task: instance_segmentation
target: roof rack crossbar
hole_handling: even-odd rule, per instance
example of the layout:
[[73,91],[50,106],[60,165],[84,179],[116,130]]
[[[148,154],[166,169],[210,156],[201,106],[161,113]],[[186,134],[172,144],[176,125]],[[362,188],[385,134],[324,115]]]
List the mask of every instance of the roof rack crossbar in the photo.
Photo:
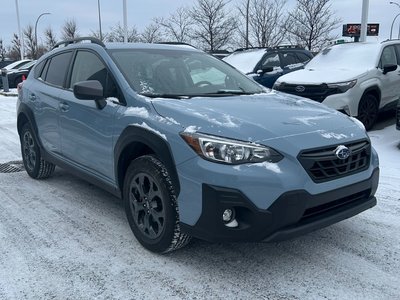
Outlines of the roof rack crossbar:
[[68,40],[62,41],[54,45],[53,49],[57,48],[61,46],[65,47],[71,44],[72,44],[84,41],[89,41],[92,43],[97,44],[103,47],[105,47],[105,44],[100,40],[96,38],[92,37],[81,37],[77,38]]
[[184,45],[189,46],[193,48],[197,48],[192,45],[184,42],[172,41],[167,41],[165,42],[157,42],[156,44],[174,45]]

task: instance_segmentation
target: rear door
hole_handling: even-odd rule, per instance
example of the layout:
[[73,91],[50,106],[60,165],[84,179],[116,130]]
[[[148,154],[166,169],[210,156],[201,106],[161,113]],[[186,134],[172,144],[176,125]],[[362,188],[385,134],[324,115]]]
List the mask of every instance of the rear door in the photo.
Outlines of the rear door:
[[[119,94],[115,83],[101,58],[94,52],[83,50],[79,50],[76,54],[74,61],[68,86],[66,90],[61,93],[61,113],[60,118],[62,154],[68,161],[103,179],[112,183],[114,176],[113,153],[112,139],[116,112],[120,106],[117,101]],[[76,98],[73,93],[73,87],[75,83],[87,80],[98,80],[102,85],[104,89],[104,97],[108,98],[106,106],[102,109],[97,108],[95,101],[89,100],[80,100]]]
[[41,70],[37,75],[37,80],[31,87],[28,92],[28,101],[33,109],[40,139],[45,149],[52,154],[61,154],[59,116],[60,95],[63,89],[72,56],[73,51],[66,51],[55,55],[48,59]]

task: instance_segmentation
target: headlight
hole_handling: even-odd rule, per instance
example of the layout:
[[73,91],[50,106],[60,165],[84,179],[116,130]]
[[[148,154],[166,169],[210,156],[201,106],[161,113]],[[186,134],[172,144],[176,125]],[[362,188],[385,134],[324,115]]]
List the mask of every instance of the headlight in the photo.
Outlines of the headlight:
[[334,83],[328,84],[328,88],[335,88],[339,89],[343,93],[355,86],[357,82],[357,80],[351,80],[353,81],[348,81],[344,82]]
[[275,163],[283,159],[283,156],[271,148],[264,146],[251,143],[228,139],[196,133],[181,132],[181,137],[190,145],[195,152],[205,159],[216,162],[231,164],[256,163],[267,161],[268,162]]

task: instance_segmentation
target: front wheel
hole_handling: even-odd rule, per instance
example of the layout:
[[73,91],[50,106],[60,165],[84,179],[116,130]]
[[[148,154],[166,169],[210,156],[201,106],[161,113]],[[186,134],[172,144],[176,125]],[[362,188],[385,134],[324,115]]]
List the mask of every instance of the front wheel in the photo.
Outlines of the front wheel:
[[148,250],[159,253],[166,253],[175,250],[184,246],[190,241],[190,236],[180,232],[178,204],[171,179],[164,165],[158,159],[153,156],[142,156],[132,161],[129,166],[125,177],[123,193],[125,210],[129,224],[137,240]]
[[359,104],[358,113],[358,117],[357,117],[364,125],[366,129],[366,130],[370,130],[375,123],[378,117],[379,107],[378,99],[373,95],[371,94],[365,94],[361,99]]

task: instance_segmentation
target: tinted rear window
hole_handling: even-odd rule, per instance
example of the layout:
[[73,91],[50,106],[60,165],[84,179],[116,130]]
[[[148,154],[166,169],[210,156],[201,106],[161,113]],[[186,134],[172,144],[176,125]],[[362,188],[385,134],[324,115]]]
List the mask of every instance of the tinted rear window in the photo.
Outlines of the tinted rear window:
[[72,52],[65,52],[51,58],[50,64],[48,68],[45,81],[51,84],[62,87],[64,84],[66,74],[69,68],[72,54]]

